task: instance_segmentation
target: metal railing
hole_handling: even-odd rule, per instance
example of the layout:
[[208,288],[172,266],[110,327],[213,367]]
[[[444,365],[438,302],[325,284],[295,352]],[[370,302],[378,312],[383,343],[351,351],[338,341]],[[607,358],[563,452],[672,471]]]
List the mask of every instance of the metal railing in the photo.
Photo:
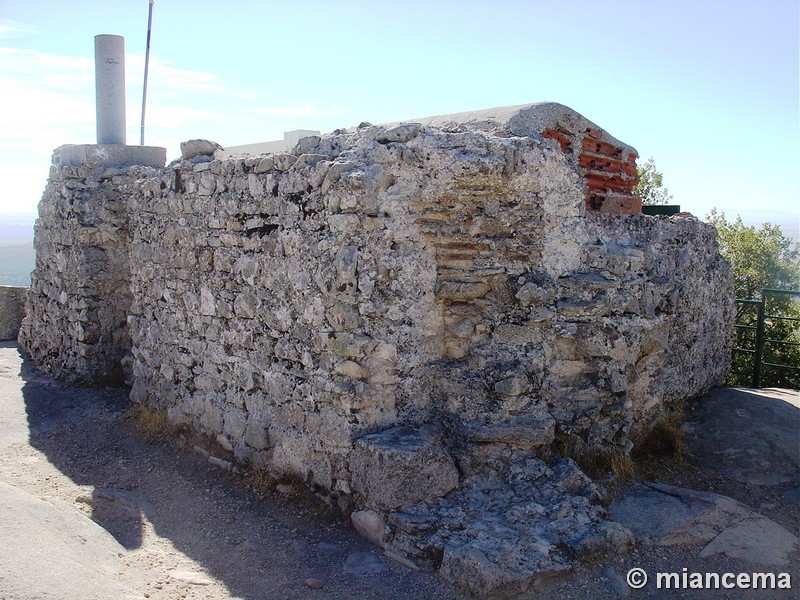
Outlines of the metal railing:
[[[792,296],[800,298],[800,291],[773,289],[762,289],[761,300],[737,299],[736,343],[734,348],[733,375],[741,377],[751,375],[749,384],[754,388],[774,386],[777,380],[779,387],[798,387],[797,383],[790,383],[800,379],[790,376],[777,376],[775,372],[800,372],[800,365],[796,359],[800,352],[794,353],[789,352],[788,358],[782,359],[788,353],[780,349],[800,346],[800,318],[785,314],[776,314],[781,311],[779,306],[774,306],[774,299]],[[789,362],[776,362],[781,360],[788,360]],[[757,314],[752,315],[753,308]],[[785,323],[792,324],[786,328]]]

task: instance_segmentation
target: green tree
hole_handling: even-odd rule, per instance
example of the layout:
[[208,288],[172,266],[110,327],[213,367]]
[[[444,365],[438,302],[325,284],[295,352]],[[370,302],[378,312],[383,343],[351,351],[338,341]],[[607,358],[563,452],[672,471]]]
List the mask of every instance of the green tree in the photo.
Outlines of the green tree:
[[[714,209],[706,219],[715,226],[721,254],[732,264],[736,297],[742,299],[761,300],[763,289],[768,288],[788,290],[800,290],[800,250],[795,242],[783,235],[778,226],[766,223],[759,228],[745,225],[739,216],[732,222]],[[764,313],[790,319],[766,318],[763,363],[800,366],[800,300],[797,296],[769,294]],[[800,388],[800,371],[764,366],[762,370],[762,385],[779,387]],[[751,386],[752,356],[745,353],[735,353],[731,373],[727,384]],[[755,327],[757,313],[753,305],[738,304],[737,324]],[[755,349],[755,329],[739,328],[737,332],[737,347]],[[789,344],[777,344],[773,340],[781,340]]]
[[654,160],[651,156],[642,166],[637,166],[637,170],[639,178],[637,185],[633,189],[633,193],[641,199],[644,205],[665,205],[670,203],[673,197],[668,190],[663,184],[663,174],[656,169]]
[[733,221],[728,221],[725,216],[713,209],[705,219],[716,227],[721,254],[731,263],[734,273],[734,285],[737,298],[759,299],[762,288],[772,288],[796,290],[800,287],[800,252],[793,240],[784,236],[779,226],[765,223],[759,229],[744,224],[739,216]]

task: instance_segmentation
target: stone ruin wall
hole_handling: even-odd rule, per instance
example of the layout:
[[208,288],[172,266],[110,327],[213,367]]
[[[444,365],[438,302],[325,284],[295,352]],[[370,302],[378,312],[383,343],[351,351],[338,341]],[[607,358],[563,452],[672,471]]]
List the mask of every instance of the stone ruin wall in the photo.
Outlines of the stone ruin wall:
[[18,286],[0,285],[0,342],[5,341],[16,340],[24,314],[25,304],[27,293],[27,286]]
[[[730,268],[719,255],[712,227],[690,217],[647,217],[637,213],[627,166],[603,176],[613,183],[601,190],[584,157],[587,138],[633,161],[632,150],[589,123],[568,146],[532,117],[540,134],[514,132],[513,120],[369,126],[301,140],[291,153],[242,158],[187,157],[164,168],[107,169],[59,166],[56,156],[36,229],[37,262],[21,342],[37,363],[65,378],[99,383],[127,374],[132,400],[166,410],[169,418],[213,436],[241,460],[319,489],[346,510],[367,508],[382,524],[391,511],[443,495],[500,460],[507,466],[559,453],[629,452],[671,405],[722,383],[728,369],[734,306]],[[556,126],[572,132],[585,120],[565,111]],[[405,555],[422,560],[405,541],[398,520],[396,537]],[[575,479],[570,465],[555,470]]]
[[131,300],[129,278],[127,198],[119,187],[129,179],[128,169],[62,165],[58,149],[54,154],[46,189],[38,208],[39,216],[34,227],[34,242],[36,261],[25,311],[26,315],[19,333],[20,344],[39,366],[63,381],[99,384],[119,382],[122,377],[122,361],[131,348],[126,320]]
[[[729,350],[730,303],[721,301],[730,286],[728,269],[718,255],[712,228],[692,218],[663,219],[589,211],[597,177],[580,172],[586,154],[571,161],[564,139],[521,137],[464,125],[370,127],[302,140],[291,154],[224,160],[203,156],[178,162],[163,170],[60,167],[56,158],[37,222],[37,267],[24,346],[56,375],[98,382],[118,378],[132,339],[133,399],[166,408],[170,416],[215,436],[239,458],[305,479],[327,490],[350,491],[349,457],[355,437],[400,423],[416,425],[441,420],[466,440],[529,447],[552,443],[554,436],[581,450],[619,447],[626,451],[671,402],[699,393],[723,379]],[[592,144],[605,133],[586,127]],[[619,155],[627,147],[599,140]]]

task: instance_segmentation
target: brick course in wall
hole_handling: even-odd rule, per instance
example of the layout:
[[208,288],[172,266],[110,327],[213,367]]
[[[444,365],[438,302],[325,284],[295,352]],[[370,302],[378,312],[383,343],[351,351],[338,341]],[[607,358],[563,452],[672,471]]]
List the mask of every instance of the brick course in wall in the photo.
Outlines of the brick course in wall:
[[586,126],[583,131],[574,132],[559,126],[558,130],[547,129],[542,132],[542,137],[556,140],[563,151],[577,160],[577,168],[586,181],[585,207],[588,212],[593,211],[628,215],[641,214],[642,201],[632,192],[638,181],[636,162],[638,156],[635,151],[609,140],[609,136],[601,130]]

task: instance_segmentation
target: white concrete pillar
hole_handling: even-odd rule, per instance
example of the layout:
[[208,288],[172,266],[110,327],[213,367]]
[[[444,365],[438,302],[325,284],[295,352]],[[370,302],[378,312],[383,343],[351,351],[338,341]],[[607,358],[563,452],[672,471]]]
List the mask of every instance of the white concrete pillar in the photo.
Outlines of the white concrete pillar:
[[97,144],[126,144],[125,76],[124,53],[124,37],[115,35],[96,35],[95,41],[96,99]]

